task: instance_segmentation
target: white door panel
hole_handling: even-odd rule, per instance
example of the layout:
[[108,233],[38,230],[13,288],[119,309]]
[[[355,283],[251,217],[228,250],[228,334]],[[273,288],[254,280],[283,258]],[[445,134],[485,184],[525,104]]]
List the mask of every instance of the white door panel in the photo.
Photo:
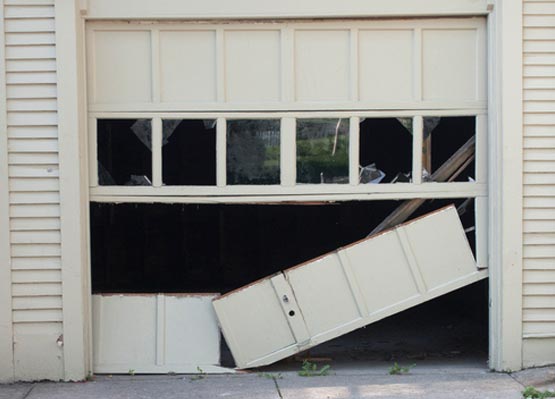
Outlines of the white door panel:
[[334,252],[304,263],[215,299],[213,303],[222,330],[239,369],[266,365],[438,296],[469,284],[487,276],[487,271],[478,271],[474,258],[455,208],[450,206],[380,234],[360,241]]

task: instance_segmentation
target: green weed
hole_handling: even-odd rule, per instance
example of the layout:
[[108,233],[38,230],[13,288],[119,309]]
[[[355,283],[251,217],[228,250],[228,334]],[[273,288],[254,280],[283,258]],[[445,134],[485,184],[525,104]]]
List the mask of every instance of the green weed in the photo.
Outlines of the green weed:
[[311,362],[305,359],[302,364],[301,369],[298,373],[299,376],[304,377],[324,376],[328,375],[331,368],[331,365],[324,365],[319,370],[317,364]]
[[406,374],[410,373],[411,369],[415,367],[417,365],[415,364],[411,364],[413,365],[403,367],[401,366],[396,362],[390,367],[389,371],[389,375],[399,375]]

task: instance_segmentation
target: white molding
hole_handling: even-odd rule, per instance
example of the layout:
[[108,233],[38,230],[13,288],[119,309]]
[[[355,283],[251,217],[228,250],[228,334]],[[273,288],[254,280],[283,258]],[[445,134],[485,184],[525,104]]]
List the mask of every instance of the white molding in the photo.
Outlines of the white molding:
[[449,183],[428,183],[418,184],[406,183],[384,184],[298,184],[294,186],[278,185],[229,185],[224,187],[216,186],[164,186],[160,187],[148,186],[101,186],[91,187],[90,191],[92,198],[99,195],[122,196],[148,196],[153,200],[160,196],[207,197],[256,195],[260,196],[269,195],[287,197],[292,200],[298,195],[357,194],[366,195],[383,194],[395,199],[401,196],[415,198],[431,193],[442,194],[458,198],[482,196],[487,195],[487,184],[464,182],[451,182]]
[[0,0],[0,360],[0,382],[12,382],[14,378],[13,335],[12,306],[12,286],[10,248],[9,193],[7,135],[6,88],[5,73],[4,2]]
[[347,0],[343,1],[319,0],[282,0],[278,2],[269,2],[254,0],[238,0],[231,2],[223,2],[219,0],[205,0],[200,2],[191,0],[144,1],[130,0],[95,0],[89,2],[86,18],[95,19],[209,19],[218,18],[226,19],[243,18],[328,18],[418,16],[484,15],[488,13],[486,0],[376,0]]
[[[404,192],[393,195],[389,193],[350,193],[340,194],[336,193],[326,194],[302,194],[294,196],[274,195],[264,195],[256,194],[237,196],[239,195],[215,196],[175,196],[170,195],[164,196],[125,195],[95,194],[90,197],[90,202],[100,202],[123,203],[127,202],[138,203],[193,203],[214,204],[219,203],[223,204],[227,203],[232,204],[246,204],[261,203],[268,204],[284,202],[284,203],[321,202],[353,201],[374,200],[383,200],[392,199],[399,200],[415,198],[414,194]],[[434,199],[445,198],[445,199],[474,197],[479,198],[486,198],[485,194],[478,195],[474,192],[467,191],[449,192],[444,192],[428,191],[430,192],[419,193],[416,197]]]
[[86,189],[86,135],[86,123],[84,61],[83,45],[84,25],[80,19],[79,1],[55,0],[57,70],[59,151],[60,163],[60,181],[62,282],[64,354],[64,380],[83,380],[90,370],[90,327],[90,293],[87,260],[88,199]]
[[522,205],[522,110],[522,2],[497,0],[494,5],[494,9],[489,18],[488,47],[489,108],[490,112],[489,123],[489,195],[490,291],[490,368],[497,370],[517,370],[522,368]]

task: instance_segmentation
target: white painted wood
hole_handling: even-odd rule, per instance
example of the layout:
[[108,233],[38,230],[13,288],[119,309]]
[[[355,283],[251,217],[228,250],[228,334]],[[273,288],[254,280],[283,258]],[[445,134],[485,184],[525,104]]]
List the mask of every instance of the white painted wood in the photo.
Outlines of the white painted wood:
[[538,334],[534,337],[532,333],[530,337],[526,337],[523,341],[523,367],[538,367],[550,365],[552,364],[555,357],[555,336],[552,334]]
[[351,117],[349,121],[349,181],[351,185],[359,185],[360,176],[360,157],[359,153],[360,147],[360,118],[356,117]]
[[411,0],[382,0],[369,2],[362,0],[350,0],[339,3],[332,1],[323,1],[311,0],[300,3],[293,0],[287,0],[271,5],[253,0],[244,0],[236,1],[232,4],[222,3],[216,0],[210,0],[201,2],[176,0],[156,2],[129,0],[121,0],[116,3],[108,0],[96,0],[88,4],[86,17],[92,19],[177,19],[181,18],[198,19],[225,18],[285,18],[308,17],[312,18],[325,17],[343,17],[426,16],[487,15],[487,0],[452,0],[448,2],[441,0],[420,0],[417,5]]
[[153,177],[152,183],[153,187],[160,187],[163,185],[162,178],[162,142],[163,138],[162,127],[162,118],[153,118],[151,124],[152,122],[152,179]]
[[227,173],[226,155],[227,151],[227,124],[225,118],[218,118],[216,128],[216,181],[218,187],[226,187]]
[[232,185],[224,187],[196,186],[165,186],[161,187],[141,186],[105,186],[91,187],[91,196],[95,198],[99,196],[109,195],[114,196],[147,196],[152,197],[168,195],[197,196],[214,196],[247,195],[272,195],[291,196],[307,194],[315,195],[336,194],[383,194],[387,193],[393,198],[400,195],[416,197],[428,193],[449,193],[458,198],[464,193],[470,196],[485,195],[487,191],[487,185],[469,182],[452,182],[450,183],[431,183],[427,185],[415,185],[408,183],[400,183],[388,185],[360,185],[356,186],[336,184],[300,184],[293,187],[289,187],[274,185],[263,186],[245,185]]
[[[179,23],[90,23],[88,31],[90,109],[97,111],[184,110],[265,110],[318,109],[324,101],[327,109],[428,108],[485,107],[485,56],[484,21],[479,19],[366,21],[267,23]],[[429,79],[431,94],[420,98],[421,78]],[[157,92],[149,93],[149,81],[155,89],[162,83],[162,101],[158,101]],[[140,65],[122,80],[117,77],[130,68],[131,62]],[[442,52],[457,47],[456,58],[442,57]],[[114,49],[122,45],[128,46],[126,53],[113,55]],[[433,36],[427,41],[421,39],[422,29]],[[97,90],[108,90],[103,97],[93,96]],[[460,79],[449,79],[455,68]],[[430,66],[423,74],[422,60]],[[107,64],[118,70],[111,75]],[[423,50],[432,58],[421,57]],[[113,43],[107,39],[113,35],[116,39]],[[456,93],[463,88],[469,93]]]
[[[427,300],[484,278],[487,274],[478,271],[455,208],[451,206],[377,235],[350,245],[234,291],[214,300],[213,304],[224,335],[239,369],[266,365],[356,329]],[[309,335],[309,340],[301,333],[305,328]],[[290,298],[290,292],[294,292],[294,302]]]
[[[86,133],[87,129],[85,88],[86,78],[84,71],[86,57],[84,45],[85,33],[83,21],[79,17],[78,3],[60,0],[55,3],[56,19],[56,41],[59,109],[58,110],[60,170],[61,248],[63,300],[63,359],[64,371],[62,378],[67,381],[82,380],[90,370],[88,348],[90,344],[89,330],[90,322],[90,289],[89,274],[86,267],[88,256],[88,199],[86,189],[88,185],[86,169],[88,160],[87,155]],[[113,45],[100,41],[101,46],[107,45],[106,50],[118,57],[129,55],[126,51],[120,52],[114,50]],[[125,75],[111,90],[125,87],[129,75]],[[133,71],[140,71],[142,65],[133,65]],[[100,69],[108,67],[103,60]],[[137,61],[137,59],[127,59],[127,61]]]
[[216,30],[174,31],[168,30],[160,30],[160,66],[161,102],[192,102],[199,103],[216,101],[216,88],[217,84],[216,73]]
[[280,36],[280,30],[238,30],[226,29],[225,34],[225,76],[226,100],[232,103],[237,102],[257,102],[261,101],[278,102],[281,98],[281,62],[280,57],[281,49]]
[[551,348],[555,334],[555,310],[553,304],[555,281],[554,269],[555,243],[552,236],[555,231],[554,192],[555,180],[552,173],[555,169],[555,104],[552,87],[555,76],[555,59],[551,54],[555,46],[555,39],[552,28],[543,27],[543,23],[553,17],[553,2],[532,2],[524,1],[523,5],[524,23],[523,29],[524,87],[523,121],[524,147],[523,153],[524,165],[523,189],[524,193],[523,212],[523,229],[524,233],[523,260],[524,275],[523,288],[523,363],[525,367],[552,364],[555,360],[555,354]]
[[132,370],[137,373],[197,373],[199,368],[206,372],[232,372],[219,366],[220,334],[211,302],[218,294],[95,294],[93,298],[93,325],[94,371],[98,373],[127,373]]
[[412,146],[413,144],[412,155],[412,179],[413,183],[418,185],[422,183],[423,167],[423,116],[416,116],[413,118],[412,131],[413,139]]
[[523,63],[522,48],[522,2],[508,2],[496,0],[492,12],[488,18],[488,105],[489,155],[488,159],[489,205],[488,231],[490,283],[490,350],[489,367],[495,370],[519,370],[522,366],[522,270],[522,202],[522,68]]
[[[8,167],[8,149],[6,94],[4,90],[0,90],[0,187],[4,187],[0,191],[0,314],[0,356],[3,360],[0,364],[0,382],[14,382],[13,335],[12,302],[12,275],[10,263],[9,198],[9,190],[5,189],[8,185],[9,178]],[[4,29],[4,1],[0,0],[0,87],[4,88],[6,83],[5,77],[4,44],[5,40]]]
[[424,99],[441,99],[476,100],[480,98],[476,90],[476,75],[479,70],[477,44],[477,30],[436,29],[425,29],[422,33],[422,51],[423,73],[422,91]]
[[281,119],[280,153],[280,174],[281,185],[284,186],[291,187],[295,185],[296,181],[296,122],[294,118],[287,117]]
[[58,380],[63,373],[63,362],[53,362],[52,359],[58,359],[63,356],[63,348],[56,343],[63,333],[62,328],[62,323],[49,321],[38,323],[19,323],[14,326],[14,357],[19,360],[15,363],[15,373],[18,379],[25,381],[35,380],[38,378],[53,380]]
[[386,100],[399,101],[410,101],[414,99],[413,87],[414,83],[413,69],[415,65],[413,42],[414,31],[409,29],[372,30],[368,29],[359,31],[359,83],[360,98],[364,101],[382,101]]
[[347,101],[350,97],[350,51],[350,30],[318,30],[295,30],[295,73],[296,99],[301,102],[308,101]]
[[89,37],[94,36],[94,51],[89,51],[88,58],[90,68],[94,69],[94,80],[89,77],[89,85],[90,101],[112,103],[152,101],[151,33],[147,30],[138,31],[102,31],[91,33]]

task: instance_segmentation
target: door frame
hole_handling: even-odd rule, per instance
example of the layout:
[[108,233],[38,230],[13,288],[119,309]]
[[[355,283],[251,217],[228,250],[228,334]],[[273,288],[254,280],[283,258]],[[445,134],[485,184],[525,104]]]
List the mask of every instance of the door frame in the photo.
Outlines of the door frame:
[[[424,0],[415,9],[413,0],[382,0],[370,3],[358,0],[352,0],[338,9],[323,9],[317,0],[310,0],[302,11],[288,2],[273,15],[263,15],[267,18],[346,17],[369,17],[485,15],[488,21],[488,123],[489,229],[490,305],[489,368],[500,371],[517,370],[522,367],[522,102],[522,3],[497,0],[457,0],[448,4],[441,0]],[[108,0],[98,0],[87,6],[87,2],[80,0],[55,0],[60,170],[64,350],[65,380],[82,380],[92,371],[91,306],[87,152],[87,118],[85,72],[85,20],[90,19],[159,19],[180,17],[194,19],[196,15],[186,13],[188,1],[172,0],[161,5],[144,0],[122,0],[115,3]],[[217,1],[208,3],[203,18],[262,18],[254,0],[242,0],[241,5],[252,11],[241,15],[225,7],[217,7]],[[163,7],[174,7],[177,12],[169,14]]]

